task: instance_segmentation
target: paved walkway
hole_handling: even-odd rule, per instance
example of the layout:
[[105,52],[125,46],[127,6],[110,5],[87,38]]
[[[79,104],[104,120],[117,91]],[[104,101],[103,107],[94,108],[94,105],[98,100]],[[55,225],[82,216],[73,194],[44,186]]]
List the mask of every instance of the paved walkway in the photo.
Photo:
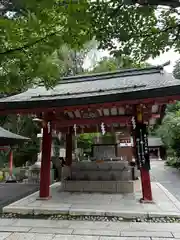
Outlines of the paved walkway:
[[17,220],[13,219],[0,219],[0,240],[66,240],[166,240],[180,240],[180,224],[176,223],[144,223],[122,222],[93,222],[89,221],[85,222],[79,221],[69,221],[63,220],[59,221],[53,220],[39,220],[21,219]]
[[140,217],[162,217],[166,216],[175,217],[180,217],[180,202],[171,194],[160,184],[155,182],[152,183],[152,190],[154,198],[155,204],[143,204],[138,201],[142,197],[142,193],[140,187],[140,181],[136,183],[136,190],[134,194],[106,194],[94,193],[90,194],[86,193],[76,193],[62,192],[59,183],[55,183],[51,188],[51,193],[52,197],[49,201],[37,200],[38,193],[33,194],[25,198],[3,208],[3,211],[6,212],[26,214],[36,214],[34,215],[43,214],[61,214],[78,215],[115,216],[127,218]]
[[175,169],[164,165],[165,162],[163,161],[151,161],[151,171],[152,181],[160,182],[165,188],[167,188],[180,202],[180,170]]

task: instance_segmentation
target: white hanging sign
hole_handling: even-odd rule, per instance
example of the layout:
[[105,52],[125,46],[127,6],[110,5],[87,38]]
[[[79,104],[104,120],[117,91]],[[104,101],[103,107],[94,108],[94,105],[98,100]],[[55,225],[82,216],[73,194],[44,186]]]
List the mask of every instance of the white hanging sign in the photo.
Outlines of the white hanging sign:
[[134,130],[136,127],[136,121],[134,115],[131,120],[133,128]]
[[74,129],[75,137],[77,134],[77,126],[78,125],[74,124]]
[[50,122],[47,123],[48,132],[49,134],[51,130],[51,126]]
[[58,138],[60,141],[62,137],[62,133],[60,131],[58,134]]
[[101,124],[101,130],[103,136],[106,132],[105,129],[105,126],[103,122]]

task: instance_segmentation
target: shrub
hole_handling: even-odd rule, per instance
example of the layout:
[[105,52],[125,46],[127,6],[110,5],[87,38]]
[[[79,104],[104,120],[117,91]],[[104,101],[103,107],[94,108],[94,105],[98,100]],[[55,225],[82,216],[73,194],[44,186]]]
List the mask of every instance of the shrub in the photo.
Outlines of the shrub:
[[180,168],[180,158],[173,156],[175,157],[168,157],[166,163],[167,166],[175,167],[176,168]]

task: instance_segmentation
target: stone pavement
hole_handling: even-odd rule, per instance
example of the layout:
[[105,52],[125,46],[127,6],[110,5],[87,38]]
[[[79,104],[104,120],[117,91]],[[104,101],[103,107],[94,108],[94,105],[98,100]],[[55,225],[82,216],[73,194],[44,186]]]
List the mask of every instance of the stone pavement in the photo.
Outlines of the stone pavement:
[[64,214],[75,215],[108,216],[116,216],[125,218],[142,217],[162,217],[166,216],[173,217],[180,217],[180,202],[166,189],[160,184],[155,182],[152,183],[152,190],[155,204],[143,204],[138,202],[142,195],[140,187],[140,183],[138,180],[136,183],[136,192],[133,194],[108,194],[92,193],[76,193],[62,192],[61,188],[59,183],[52,184],[51,191],[52,198],[47,201],[37,200],[38,193],[33,194],[27,197],[5,207],[3,209],[4,212],[9,213],[32,214],[32,215],[45,214]]
[[166,240],[180,240],[180,223],[146,223],[124,222],[98,222],[84,221],[50,220],[24,219],[0,219],[0,240],[66,240]]

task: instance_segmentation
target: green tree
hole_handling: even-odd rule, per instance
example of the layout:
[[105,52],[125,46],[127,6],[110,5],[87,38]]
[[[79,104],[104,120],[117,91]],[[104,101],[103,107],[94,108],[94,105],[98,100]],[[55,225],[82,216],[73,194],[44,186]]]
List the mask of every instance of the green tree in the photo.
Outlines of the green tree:
[[91,145],[93,144],[94,137],[97,136],[97,133],[93,133],[87,134],[89,133],[83,133],[85,134],[80,134],[77,139],[77,147],[79,148],[83,148],[81,149],[87,150],[91,149]]
[[176,51],[180,51],[180,44],[179,31],[180,27],[179,18],[179,9],[171,8],[165,8],[153,6],[129,5],[124,5],[123,1],[115,0],[110,1],[101,1],[103,2],[96,1],[91,4],[92,28],[93,33],[98,41],[100,42],[100,47],[104,49],[109,49],[113,53],[119,52],[121,54],[125,54],[133,56],[137,60],[144,60],[148,58],[158,56],[162,52],[168,51],[172,46]]
[[159,128],[157,132],[158,134],[162,139],[168,149],[172,149],[175,153],[177,157],[180,157],[180,123],[179,125],[180,119],[180,112],[179,110],[176,112],[167,114],[163,120],[162,124]]
[[33,1],[19,1],[19,8],[25,9],[22,14],[9,16],[9,14],[5,14],[1,16],[0,23],[0,62],[1,66],[0,71],[0,87],[1,91],[10,92],[15,92],[23,89],[35,84],[43,83],[47,87],[54,86],[62,75],[63,77],[63,70],[58,59],[56,50],[65,44],[75,49],[79,49],[89,39],[88,28],[87,13],[86,15],[87,5],[85,0],[81,4],[75,3],[71,3],[67,5],[57,4],[63,1],[49,1],[45,0],[39,1]]
[[175,65],[173,70],[173,74],[175,78],[180,79],[180,60],[178,60]]
[[134,68],[138,68],[147,67],[148,65],[149,64],[138,62],[137,62],[128,56],[118,56],[114,57],[110,56],[111,57],[105,57],[100,61],[95,64],[93,68],[92,72],[96,73],[97,72],[104,72],[113,71],[121,69]]
[[4,9],[0,20],[0,61],[1,65],[0,74],[0,89],[3,91],[16,91],[33,84],[44,83],[47,88],[56,84],[63,72],[55,51],[65,44],[74,49],[80,49],[85,42],[95,37],[99,44],[99,48],[104,49],[108,49],[113,54],[118,53],[119,56],[128,55],[140,62],[150,57],[154,57],[165,51],[173,47],[176,51],[180,51],[180,44],[179,31],[180,27],[179,18],[180,13],[178,8],[163,8],[160,6],[143,6],[139,4],[133,5],[125,5],[123,0],[95,1],[90,1],[86,0],[77,2],[56,0],[51,1],[45,0],[38,1],[20,0],[9,5],[9,1],[4,1]]
[[68,46],[69,45],[64,45],[57,50],[57,55],[59,62],[60,65],[62,69],[62,72],[63,76],[67,76],[81,74],[85,73],[84,64],[85,59],[86,59],[88,56],[90,61],[93,61],[96,56],[98,44],[95,40],[92,40],[83,45],[81,49],[73,49]]

